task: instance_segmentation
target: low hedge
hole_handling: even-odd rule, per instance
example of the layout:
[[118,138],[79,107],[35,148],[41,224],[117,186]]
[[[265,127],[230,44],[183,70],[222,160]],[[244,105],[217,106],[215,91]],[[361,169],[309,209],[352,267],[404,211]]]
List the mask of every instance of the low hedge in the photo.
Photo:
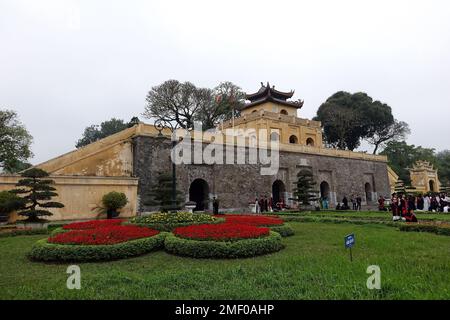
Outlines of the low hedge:
[[30,235],[44,235],[48,234],[48,230],[44,229],[11,229],[10,231],[8,230],[9,231],[0,232],[0,238],[5,237],[23,236]]
[[137,222],[139,221],[134,222],[130,222],[130,224],[134,224],[134,225],[146,227],[164,232],[170,232],[174,230],[175,228],[193,225],[198,224],[216,224],[225,222],[225,219],[221,218],[217,218],[216,220],[208,222],[194,222],[172,223],[151,223]]
[[294,230],[288,224],[284,224],[280,226],[274,226],[270,227],[271,230],[278,233],[283,237],[287,237],[292,236],[295,234]]
[[328,218],[308,216],[304,216],[302,217],[295,217],[283,218],[284,221],[291,222],[317,223],[330,223],[339,224],[346,223],[360,225],[372,224],[373,225],[381,225],[393,227],[397,227],[400,222],[396,222],[384,220],[368,220],[362,219],[340,218]]
[[60,233],[64,233],[72,230],[67,230],[62,227],[59,227],[54,229],[49,232],[50,236],[52,236],[56,235]]
[[399,227],[400,231],[411,232],[424,232],[433,233],[439,235],[443,235],[450,236],[450,227],[442,227],[438,225],[422,224],[404,224]]
[[144,254],[163,247],[166,233],[161,233],[152,237],[133,240],[112,245],[65,245],[48,243],[46,239],[40,240],[35,243],[28,254],[28,258],[34,261],[57,262],[79,262],[102,261],[107,261],[127,258]]
[[275,232],[271,231],[269,236],[261,238],[238,240],[240,241],[216,241],[190,240],[177,237],[172,234],[167,235],[165,242],[165,250],[170,253],[177,255],[195,258],[238,258],[251,257],[276,252],[284,248],[281,235]]

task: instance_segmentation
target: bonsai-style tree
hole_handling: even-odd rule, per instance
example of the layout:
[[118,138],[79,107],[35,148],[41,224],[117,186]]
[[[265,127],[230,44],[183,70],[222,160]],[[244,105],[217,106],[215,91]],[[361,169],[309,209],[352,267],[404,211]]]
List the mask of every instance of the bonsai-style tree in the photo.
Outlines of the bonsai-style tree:
[[294,184],[294,188],[293,193],[294,197],[293,199],[301,204],[306,205],[310,205],[314,201],[318,200],[317,196],[318,192],[313,188],[316,184],[313,177],[313,174],[310,167],[306,167],[301,169],[297,175],[297,180]]
[[53,214],[46,209],[53,208],[62,208],[65,206],[61,203],[51,201],[53,197],[58,196],[53,186],[54,180],[46,179],[49,175],[46,171],[36,168],[32,168],[22,173],[23,179],[19,180],[16,185],[17,189],[12,190],[11,192],[18,195],[22,195],[23,205],[18,212],[19,215],[28,217],[27,222],[39,222],[41,216],[50,216]]
[[174,207],[172,200],[172,175],[165,173],[161,173],[158,177],[158,181],[157,183],[146,196],[143,202],[144,205],[158,207],[161,212],[166,212],[171,211],[180,210],[184,203],[182,196],[182,192],[178,190],[176,192],[176,203]]
[[104,195],[102,199],[102,203],[104,207],[102,208],[107,214],[107,219],[111,219],[117,217],[118,215],[118,210],[122,209],[128,202],[128,200],[125,194],[113,191]]
[[9,191],[1,191],[0,194],[0,222],[7,222],[9,219],[9,215],[13,212],[18,210],[23,207],[24,203],[24,201],[19,197],[15,194]]

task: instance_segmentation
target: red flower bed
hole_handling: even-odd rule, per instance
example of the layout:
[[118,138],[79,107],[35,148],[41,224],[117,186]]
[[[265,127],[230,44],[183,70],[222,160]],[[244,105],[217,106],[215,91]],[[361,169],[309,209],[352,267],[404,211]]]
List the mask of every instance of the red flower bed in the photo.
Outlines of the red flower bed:
[[173,232],[178,237],[196,240],[204,240],[225,241],[234,240],[263,237],[269,235],[270,229],[268,228],[252,226],[253,225],[239,224],[225,223],[223,224],[214,224],[194,225],[176,228]]
[[124,220],[120,219],[110,219],[108,220],[96,220],[84,222],[73,223],[63,226],[63,229],[70,230],[80,230],[95,229],[105,227],[113,226],[117,225],[121,225]]
[[272,226],[285,224],[283,220],[277,217],[270,216],[254,215],[216,215],[216,217],[225,218],[227,223],[239,224],[243,224],[257,226]]
[[97,229],[74,230],[58,234],[48,239],[49,243],[66,244],[89,245],[109,245],[142,238],[151,237],[160,233],[159,231],[144,227],[132,226],[111,225],[111,226],[96,228]]

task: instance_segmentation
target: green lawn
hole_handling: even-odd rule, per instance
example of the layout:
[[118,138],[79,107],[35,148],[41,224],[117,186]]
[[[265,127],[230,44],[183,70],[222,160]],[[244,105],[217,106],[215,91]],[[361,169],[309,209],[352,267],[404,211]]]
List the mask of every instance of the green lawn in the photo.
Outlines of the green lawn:
[[[400,232],[396,228],[379,225],[325,224],[320,223],[290,223],[298,234],[284,240],[287,249],[275,254],[244,260],[197,260],[172,256],[162,251],[131,259],[112,262],[80,264],[82,275],[82,290],[66,290],[66,265],[36,263],[28,261],[25,256],[31,245],[44,236],[24,236],[0,238],[0,277],[1,299],[450,299],[450,237],[424,233],[412,233]],[[366,270],[369,265],[379,265],[381,269],[382,290],[374,291],[366,289]],[[352,231],[356,234],[356,244],[353,264],[349,260],[348,252],[343,248],[343,237]]]

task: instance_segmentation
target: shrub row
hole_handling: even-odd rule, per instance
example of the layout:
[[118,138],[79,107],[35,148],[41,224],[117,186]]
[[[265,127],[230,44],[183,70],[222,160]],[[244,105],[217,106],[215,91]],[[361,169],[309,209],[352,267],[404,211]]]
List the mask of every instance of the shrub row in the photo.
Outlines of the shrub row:
[[0,234],[0,238],[5,237],[22,236],[31,235],[35,235],[48,234],[48,231],[45,229],[12,229],[9,231],[1,232]]
[[264,227],[268,227],[272,226],[281,225],[284,223],[283,220],[278,217],[273,216],[255,215],[217,215],[214,217],[220,218],[224,218],[227,223],[239,224],[243,224]]
[[202,222],[193,222],[171,223],[151,223],[139,222],[139,220],[133,221],[129,223],[139,226],[147,227],[153,229],[164,232],[171,232],[175,229],[179,227],[183,227],[192,225],[197,224],[217,224],[222,223],[226,220],[222,219],[215,219],[214,221]]
[[379,220],[351,219],[347,218],[324,218],[320,217],[302,216],[297,217],[287,217],[282,220],[292,222],[321,223],[331,223],[338,224],[347,223],[360,225],[371,224],[377,224],[394,227],[398,227],[399,223],[400,222],[396,222]]
[[438,225],[424,224],[404,224],[399,227],[400,231],[411,232],[423,232],[434,233],[438,235],[443,235],[450,236],[450,227],[442,227]]
[[172,234],[168,234],[165,240],[165,250],[170,253],[182,256],[186,256],[196,258],[239,258],[256,256],[276,252],[284,248],[282,241],[281,235],[275,232],[271,231],[269,236],[261,238],[238,240],[240,241],[224,242],[212,241],[194,240],[190,240],[177,237]]
[[270,228],[273,231],[279,233],[282,237],[286,237],[293,236],[295,233],[293,229],[288,224],[284,224],[280,226],[274,226]]
[[153,213],[145,216],[141,216],[131,219],[131,222],[135,223],[156,224],[162,224],[169,223],[167,224],[188,223],[204,223],[216,221],[214,217],[208,214],[201,213],[181,212],[177,212],[175,213]]
[[139,239],[110,245],[64,245],[48,243],[46,239],[40,240],[34,244],[28,256],[31,260],[40,261],[76,262],[105,261],[127,258],[144,254],[163,247],[166,233],[161,233],[152,237]]

